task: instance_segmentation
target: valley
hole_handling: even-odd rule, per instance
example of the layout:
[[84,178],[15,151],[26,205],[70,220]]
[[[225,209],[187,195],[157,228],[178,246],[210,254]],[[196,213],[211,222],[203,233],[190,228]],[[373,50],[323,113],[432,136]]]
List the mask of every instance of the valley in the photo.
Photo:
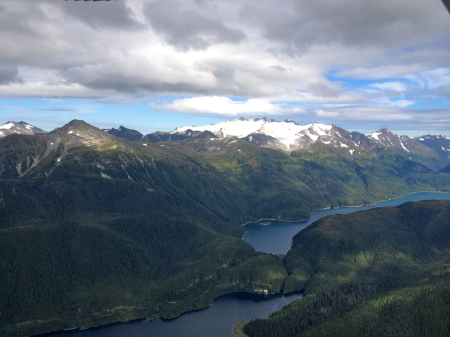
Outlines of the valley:
[[[3,336],[28,336],[56,330],[90,327],[147,317],[173,318],[185,312],[205,307],[221,295],[236,292],[252,292],[262,287],[272,294],[302,289],[295,271],[277,256],[258,252],[242,239],[245,230],[240,224],[263,218],[293,220],[308,218],[314,209],[366,204],[419,191],[450,191],[450,178],[445,168],[450,162],[430,144],[414,154],[405,139],[394,149],[374,141],[372,137],[350,133],[336,127],[304,128],[309,134],[300,135],[295,149],[282,148],[275,137],[269,141],[266,134],[238,137],[231,134],[222,137],[205,129],[183,139],[152,142],[146,139],[130,140],[117,137],[77,119],[48,133],[21,134],[17,132],[0,138],[0,255],[1,275],[0,331]],[[439,139],[440,146],[445,149],[447,139]],[[275,129],[275,121],[262,121]]]

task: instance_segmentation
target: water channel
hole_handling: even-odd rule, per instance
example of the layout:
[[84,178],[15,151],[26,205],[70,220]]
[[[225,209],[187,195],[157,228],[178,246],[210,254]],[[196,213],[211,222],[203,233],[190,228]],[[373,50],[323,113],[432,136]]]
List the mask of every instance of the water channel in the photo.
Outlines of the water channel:
[[450,199],[450,193],[428,192],[420,192],[404,196],[400,198],[379,202],[369,206],[347,207],[318,210],[312,213],[310,219],[303,221],[295,222],[291,222],[272,220],[261,220],[254,223],[245,224],[246,233],[243,239],[254,247],[258,251],[276,254],[286,254],[291,246],[293,236],[308,226],[315,221],[329,215],[342,214],[347,214],[379,207],[397,206],[403,203],[411,201],[432,200],[443,200]]
[[[302,294],[281,295],[275,296],[237,293],[220,297],[208,308],[201,310],[187,313],[173,320],[166,320],[156,319],[151,321],[143,320],[125,323],[121,323],[83,331],[77,330],[45,334],[46,337],[183,337],[234,337],[233,328],[236,323],[257,318],[266,318],[271,313],[281,308],[294,300],[301,298]],[[439,200],[450,199],[450,193],[421,192],[405,196],[401,198],[380,202],[370,206],[348,207],[320,210],[314,212],[309,220],[300,222],[264,221],[245,225],[246,233],[244,240],[253,246],[259,251],[285,254],[289,250],[293,236],[301,230],[316,220],[328,215],[339,214],[346,214],[378,207],[396,206],[408,201],[433,200]]]

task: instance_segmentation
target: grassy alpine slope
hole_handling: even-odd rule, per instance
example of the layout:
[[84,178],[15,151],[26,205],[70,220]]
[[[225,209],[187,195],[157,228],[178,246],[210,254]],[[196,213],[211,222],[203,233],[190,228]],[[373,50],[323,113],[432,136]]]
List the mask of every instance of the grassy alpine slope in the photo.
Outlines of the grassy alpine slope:
[[450,257],[448,253],[450,246],[450,201],[426,201],[404,204],[398,207],[375,209],[348,215],[333,215],[318,221],[295,236],[293,246],[284,261],[289,274],[285,284],[285,291],[305,290],[305,297],[276,312],[267,320],[255,320],[245,326],[244,330],[250,337],[265,336],[448,336],[450,329]]

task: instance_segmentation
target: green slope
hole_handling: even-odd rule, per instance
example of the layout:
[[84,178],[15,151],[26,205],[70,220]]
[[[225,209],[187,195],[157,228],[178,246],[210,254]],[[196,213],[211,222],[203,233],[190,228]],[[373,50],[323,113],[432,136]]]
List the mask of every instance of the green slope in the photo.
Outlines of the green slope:
[[[241,240],[243,229],[240,224],[253,217],[247,212],[246,201],[237,185],[222,179],[220,173],[199,156],[187,150],[134,144],[109,138],[96,149],[91,149],[95,144],[78,144],[64,131],[56,136],[64,139],[45,158],[48,144],[55,143],[54,135],[37,138],[23,137],[3,142],[2,175],[0,182],[0,285],[0,330],[4,336],[24,336],[60,329],[87,327],[144,317],[174,317],[183,312],[207,306],[218,296],[232,291],[251,291],[264,286],[272,292],[279,292],[286,273],[279,258],[255,253],[253,248]],[[31,156],[39,163],[33,167]],[[19,146],[17,140],[26,145]]]
[[0,332],[6,336],[25,336],[60,329],[94,326],[144,317],[175,317],[181,313],[209,305],[215,297],[234,291],[254,291],[263,286],[273,293],[286,289],[297,289],[302,280],[291,275],[284,284],[288,272],[278,257],[258,253],[241,239],[243,232],[242,223],[262,218],[302,219],[318,208],[371,202],[419,190],[449,189],[449,174],[423,171],[413,165],[407,167],[395,158],[379,158],[366,154],[351,156],[348,151],[337,151],[323,146],[308,152],[289,155],[273,150],[261,148],[242,140],[232,139],[217,153],[193,151],[187,144],[132,142],[114,137],[81,121],[74,121],[48,134],[31,136],[11,135],[0,140],[0,299]]
[[284,261],[289,274],[285,284],[285,291],[305,290],[305,297],[275,313],[267,320],[257,320],[247,324],[244,331],[251,337],[262,336],[448,336],[450,329],[450,257],[447,252],[450,247],[450,201],[428,201],[406,204],[393,208],[374,209],[349,215],[335,215],[320,220],[295,236],[293,247]]

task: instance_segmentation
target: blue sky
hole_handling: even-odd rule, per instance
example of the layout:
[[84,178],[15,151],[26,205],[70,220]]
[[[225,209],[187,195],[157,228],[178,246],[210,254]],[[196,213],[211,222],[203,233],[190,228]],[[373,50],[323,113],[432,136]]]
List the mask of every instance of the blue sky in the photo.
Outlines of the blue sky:
[[24,121],[49,131],[74,119],[82,119],[100,128],[124,126],[146,133],[157,131],[172,131],[175,127],[211,124],[238,117],[256,118],[266,116],[280,121],[289,118],[301,124],[320,122],[366,133],[386,127],[396,133],[409,135],[438,134],[450,136],[450,16],[440,0],[399,0],[395,1],[325,0],[308,1],[304,0],[259,1],[241,0],[128,0],[108,2],[36,0],[32,2],[9,1],[0,4],[0,47],[0,124],[11,120]]

